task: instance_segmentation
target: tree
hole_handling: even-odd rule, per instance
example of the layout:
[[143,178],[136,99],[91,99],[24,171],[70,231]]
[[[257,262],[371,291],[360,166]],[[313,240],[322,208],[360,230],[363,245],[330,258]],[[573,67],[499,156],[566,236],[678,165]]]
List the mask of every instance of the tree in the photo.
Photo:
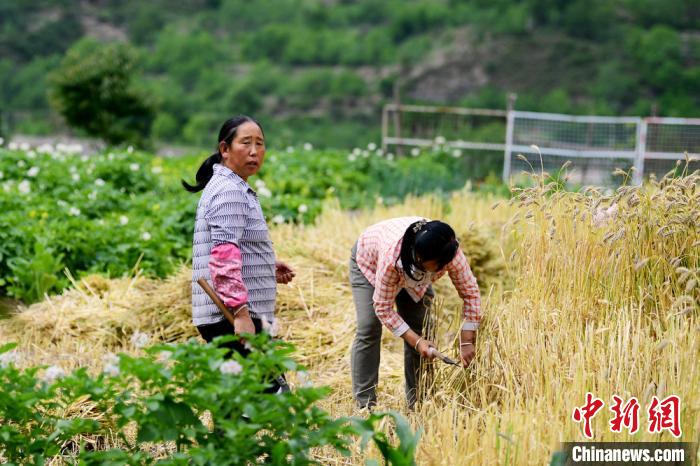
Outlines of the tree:
[[49,100],[54,109],[64,117],[69,125],[84,130],[90,135],[99,137],[109,144],[131,143],[142,146],[147,143],[154,117],[154,111],[151,104],[144,94],[134,85],[133,78],[137,55],[132,47],[123,43],[100,43],[90,39],[79,42],[69,49],[59,68],[51,75]]

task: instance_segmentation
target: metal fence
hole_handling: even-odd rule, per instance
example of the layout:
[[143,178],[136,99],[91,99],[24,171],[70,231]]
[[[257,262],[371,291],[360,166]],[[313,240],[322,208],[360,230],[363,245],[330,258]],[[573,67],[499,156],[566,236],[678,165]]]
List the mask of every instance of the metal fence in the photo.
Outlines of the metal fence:
[[478,152],[475,156],[484,157],[487,152],[502,155],[502,175],[504,182],[509,183],[521,173],[542,170],[552,174],[568,161],[567,175],[570,183],[584,185],[614,185],[622,182],[611,175],[617,167],[632,173],[632,182],[639,185],[645,177],[654,176],[659,177],[675,167],[678,159],[684,161],[686,152],[691,158],[691,169],[700,168],[697,158],[700,151],[700,119],[679,118],[584,116],[520,111],[389,104],[384,107],[382,121],[382,141],[385,151],[391,146],[396,146],[399,153],[404,146],[431,147],[438,141],[446,147]]

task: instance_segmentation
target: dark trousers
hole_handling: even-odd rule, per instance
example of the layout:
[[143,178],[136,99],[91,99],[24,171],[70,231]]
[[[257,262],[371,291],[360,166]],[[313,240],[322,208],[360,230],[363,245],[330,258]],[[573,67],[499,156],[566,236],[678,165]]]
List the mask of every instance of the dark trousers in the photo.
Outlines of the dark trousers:
[[[359,407],[373,407],[376,403],[376,390],[380,361],[382,325],[375,313],[373,300],[374,288],[359,269],[356,260],[356,245],[352,248],[350,263],[350,278],[357,319],[357,329],[351,352],[351,370],[353,395]],[[415,333],[422,335],[424,321],[434,294],[432,287],[429,287],[423,300],[415,302],[405,290],[401,290],[396,299],[396,306],[399,314]],[[416,394],[420,373],[420,354],[404,341],[404,366],[405,392],[409,408],[412,408],[416,400]]]

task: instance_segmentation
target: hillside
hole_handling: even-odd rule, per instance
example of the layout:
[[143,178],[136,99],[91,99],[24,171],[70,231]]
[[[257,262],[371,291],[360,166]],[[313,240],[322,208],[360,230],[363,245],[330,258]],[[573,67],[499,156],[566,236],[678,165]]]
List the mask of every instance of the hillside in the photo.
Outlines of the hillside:
[[84,1],[52,0],[0,3],[0,133],[44,134],[67,130],[59,117],[51,110],[47,96],[52,74],[67,51],[80,40],[125,41],[132,45],[138,58],[135,83],[149,98],[156,115],[151,134],[155,140],[209,146],[212,132],[229,113],[252,113],[265,122],[278,146],[309,141],[318,146],[350,147],[378,138],[380,107],[398,91],[403,102],[504,107],[506,92],[518,92],[517,108],[558,112],[690,116],[700,116],[700,14],[693,0],[596,1],[516,0],[355,1],[327,0],[292,1],[190,0],[176,3],[103,0]]

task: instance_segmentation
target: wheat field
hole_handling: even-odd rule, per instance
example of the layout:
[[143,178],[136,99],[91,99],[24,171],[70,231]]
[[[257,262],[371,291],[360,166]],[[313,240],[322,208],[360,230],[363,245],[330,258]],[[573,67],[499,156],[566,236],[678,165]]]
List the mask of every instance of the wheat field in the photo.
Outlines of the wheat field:
[[[271,231],[278,257],[297,269],[295,281],[279,288],[278,309],[282,337],[297,346],[297,359],[307,367],[310,384],[332,386],[333,392],[320,405],[334,415],[357,415],[350,392],[349,350],[354,334],[355,319],[347,272],[350,248],[361,231],[370,224],[393,216],[420,215],[445,221],[455,228],[481,286],[484,318],[478,335],[477,354],[472,366],[465,370],[435,362],[426,364],[423,388],[424,400],[413,413],[406,410],[403,391],[402,341],[384,331],[377,409],[401,411],[421,433],[416,463],[424,465],[513,464],[547,464],[561,441],[584,441],[581,425],[572,421],[572,409],[583,404],[587,391],[606,401],[605,412],[593,419],[594,441],[674,441],[670,433],[647,433],[643,411],[653,397],[680,396],[682,441],[700,441],[700,175],[695,174],[606,193],[593,189],[582,192],[562,192],[540,180],[534,187],[517,191],[510,202],[465,191],[453,195],[447,202],[435,197],[409,198],[401,205],[347,213],[329,204],[313,226],[281,225]],[[136,332],[147,332],[153,340],[177,341],[198,335],[189,320],[189,268],[183,267],[177,275],[162,281],[135,276],[111,281],[94,275],[74,282],[73,289],[34,305],[0,323],[0,343],[17,340],[24,365],[57,364],[68,370],[79,366],[98,367],[102,354],[111,351],[138,352],[129,339]],[[430,316],[431,334],[441,350],[454,358],[457,353],[455,338],[459,324],[460,302],[447,277],[436,284],[437,300]],[[637,398],[642,408],[640,431],[634,435],[609,431],[609,406],[613,395]],[[321,464],[363,464],[365,458],[377,456],[371,448],[362,453],[358,446],[350,458],[324,449],[314,453]],[[303,382],[290,373],[291,384]]]

